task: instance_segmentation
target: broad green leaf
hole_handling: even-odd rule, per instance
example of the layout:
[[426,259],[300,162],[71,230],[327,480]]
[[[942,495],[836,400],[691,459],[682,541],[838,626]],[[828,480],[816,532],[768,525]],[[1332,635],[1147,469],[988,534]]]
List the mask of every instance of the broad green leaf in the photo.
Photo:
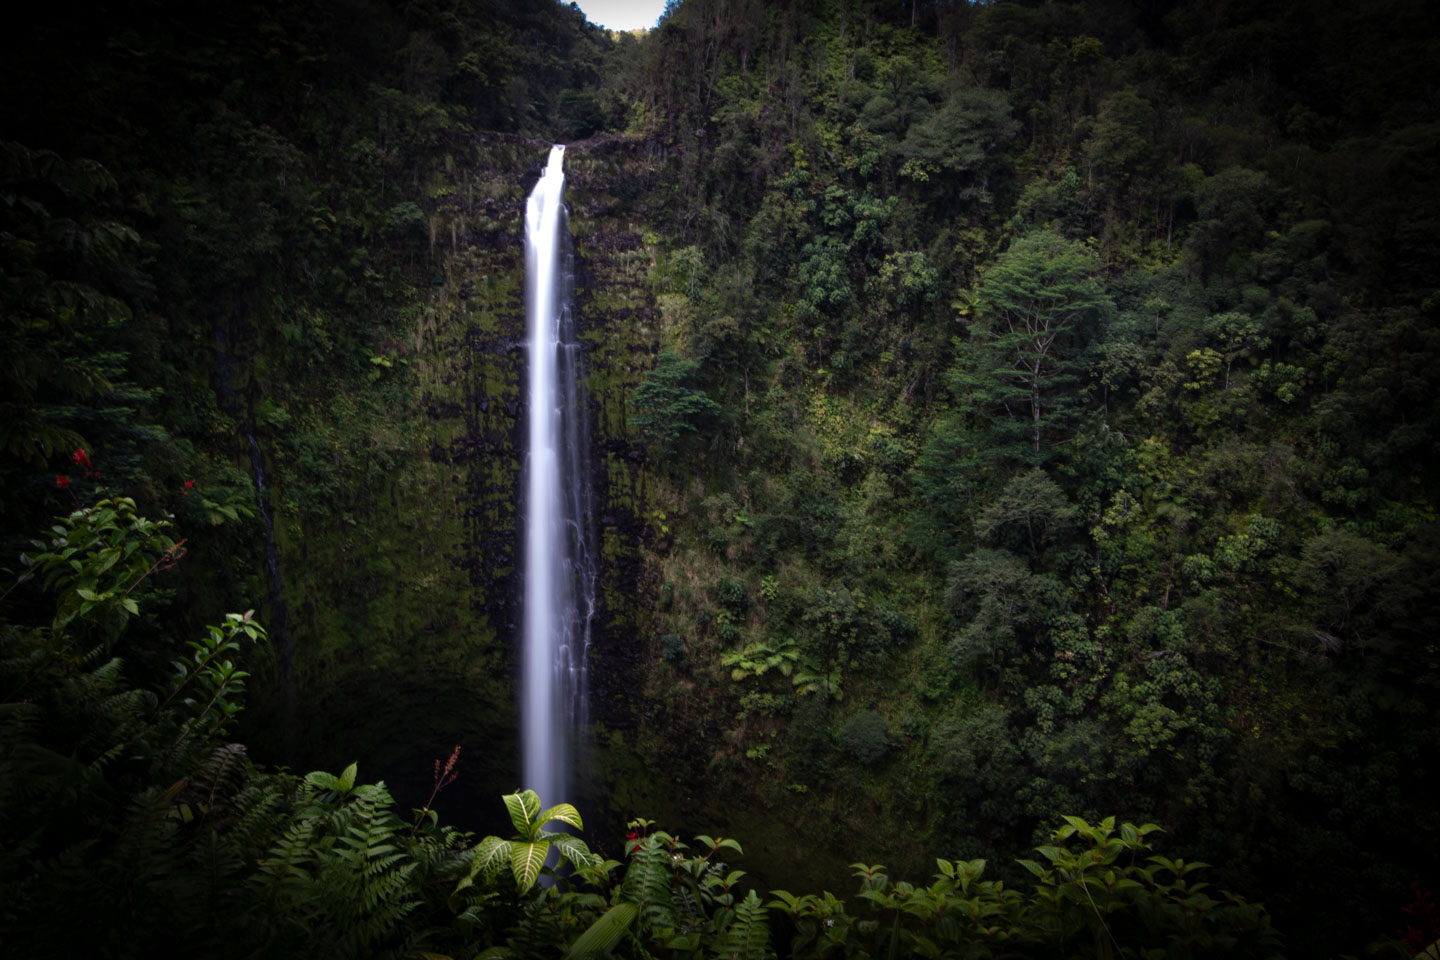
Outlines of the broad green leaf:
[[493,877],[498,871],[501,865],[509,859],[509,842],[492,835],[484,838],[475,848],[470,869],[470,877],[481,874],[489,878]]
[[577,866],[588,865],[595,859],[588,847],[580,838],[565,834],[556,834],[549,837],[549,842],[568,860]]
[[537,879],[551,845],[549,841],[538,841],[533,843],[510,842],[509,847],[512,872],[516,881],[518,891],[523,893],[531,887]]
[[113,567],[120,558],[121,554],[119,549],[115,548],[110,548],[100,553],[94,566],[93,573],[97,575],[106,571]]
[[559,821],[579,829],[583,829],[583,824],[579,812],[573,805],[566,803],[561,803],[550,808],[537,816],[535,820],[536,825],[543,826],[552,821]]
[[358,770],[358,762],[349,765],[342,773],[339,778],[339,782],[337,788],[340,793],[348,793],[354,786]]
[[503,801],[518,834],[527,839],[532,839],[539,825],[535,820],[540,811],[540,802],[533,790],[525,790],[518,793],[505,795]]
[[613,906],[575,940],[566,957],[575,960],[608,955],[620,941],[638,914],[638,906],[629,902],[622,902]]

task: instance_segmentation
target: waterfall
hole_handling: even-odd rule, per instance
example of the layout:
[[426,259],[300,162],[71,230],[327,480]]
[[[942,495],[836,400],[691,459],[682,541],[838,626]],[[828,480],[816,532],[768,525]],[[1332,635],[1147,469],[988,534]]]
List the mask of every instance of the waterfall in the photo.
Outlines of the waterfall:
[[573,269],[566,210],[563,201],[563,146],[553,146],[546,169],[527,201],[525,236],[529,349],[528,450],[524,482],[524,587],[521,702],[521,735],[524,787],[535,790],[545,806],[568,800],[579,729],[586,721],[586,663],[595,599],[593,516],[588,467],[588,430],[579,345],[572,314]]

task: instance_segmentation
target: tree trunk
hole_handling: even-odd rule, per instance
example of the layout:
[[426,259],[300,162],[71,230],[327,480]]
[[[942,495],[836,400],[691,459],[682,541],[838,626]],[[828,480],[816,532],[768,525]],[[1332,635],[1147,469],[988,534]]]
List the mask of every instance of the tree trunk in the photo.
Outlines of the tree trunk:
[[1038,454],[1040,447],[1041,425],[1041,405],[1037,379],[1032,381],[1032,394],[1031,401],[1034,430],[1034,451]]

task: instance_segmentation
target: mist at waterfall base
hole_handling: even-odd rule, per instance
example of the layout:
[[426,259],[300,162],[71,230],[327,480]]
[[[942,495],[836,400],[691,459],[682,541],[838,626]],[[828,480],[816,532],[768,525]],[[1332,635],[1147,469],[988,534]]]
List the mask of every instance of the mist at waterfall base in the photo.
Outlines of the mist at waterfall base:
[[547,166],[527,201],[525,229],[527,329],[528,333],[527,450],[523,481],[524,567],[520,681],[519,685],[522,788],[534,790],[545,807],[572,799],[580,731],[586,720],[586,659],[594,610],[596,573],[593,560],[592,502],[587,465],[588,435],[579,346],[572,307],[573,265],[564,200],[563,145],[551,149]]

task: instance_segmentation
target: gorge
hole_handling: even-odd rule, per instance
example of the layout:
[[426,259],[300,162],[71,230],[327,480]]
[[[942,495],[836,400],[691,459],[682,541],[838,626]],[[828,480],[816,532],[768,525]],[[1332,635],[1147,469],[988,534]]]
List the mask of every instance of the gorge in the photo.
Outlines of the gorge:
[[[902,953],[941,930],[957,952],[1000,948],[955,919],[982,882],[1019,953],[1086,956],[1100,942],[1169,950],[1159,926],[1202,861],[1206,921],[1261,922],[1218,891],[1263,902],[1293,955],[1396,951],[1433,885],[1440,572],[1440,338],[1436,11],[1418,0],[1372,5],[812,0],[680,0],[644,35],[606,34],[567,4],[518,0],[255,4],[203,10],[167,1],[73,17],[59,5],[0,43],[6,126],[0,146],[1,542],[8,591],[0,605],[0,887],[0,948],[8,955],[476,955],[494,946],[557,956],[616,930],[615,955]],[[524,890],[475,853],[536,849],[539,828],[496,799],[526,789],[585,816],[564,881]],[[1056,859],[1114,842],[1125,880],[1099,926]]]

